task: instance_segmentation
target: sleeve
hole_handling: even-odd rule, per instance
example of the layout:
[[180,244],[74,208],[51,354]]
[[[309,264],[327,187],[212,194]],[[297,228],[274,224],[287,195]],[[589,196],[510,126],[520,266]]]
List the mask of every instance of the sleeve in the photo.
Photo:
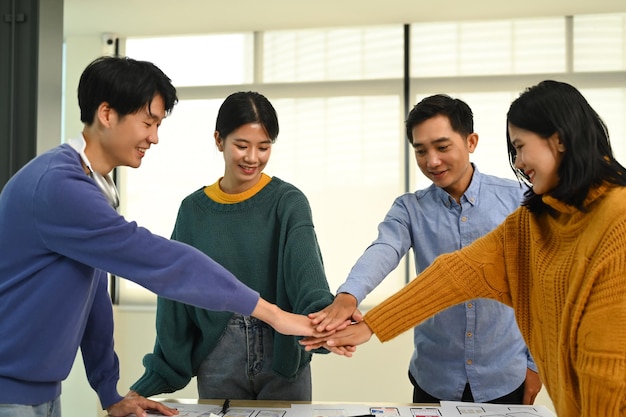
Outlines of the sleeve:
[[[333,302],[334,297],[329,288],[324,268],[322,256],[314,229],[310,206],[305,196],[297,189],[287,190],[279,205],[281,228],[281,236],[278,250],[279,264],[283,271],[280,278],[284,285],[278,285],[277,304],[282,308],[297,314],[307,314],[321,310]],[[279,293],[282,286],[284,293]]]
[[626,246],[626,221],[622,218],[615,227],[603,235],[601,244],[590,261],[588,276],[580,290],[579,298],[586,298],[586,302],[572,310],[573,315],[579,319],[576,336],[571,343],[576,346],[574,364],[576,375],[572,377],[579,381],[581,404],[580,415],[584,417],[600,416],[615,417],[622,416],[626,407],[626,325]]
[[122,400],[122,396],[117,392],[117,384],[119,377],[119,363],[118,358],[114,351],[113,340],[113,315],[107,287],[107,275],[101,272],[93,304],[89,313],[84,334],[81,341],[81,350],[86,373],[90,386],[95,390],[104,409]]
[[538,372],[538,369],[536,364],[528,348],[526,348],[527,358],[528,362],[527,364],[527,368],[528,368],[535,372]]
[[196,328],[189,316],[187,307],[183,304],[159,297],[157,303],[156,329],[157,335],[153,353],[146,355],[142,361],[146,371],[131,387],[131,389],[146,397],[166,393],[174,392],[185,387],[193,376],[194,366],[192,362],[194,346],[196,340]]
[[401,197],[396,199],[382,222],[378,225],[378,237],[364,252],[352,268],[345,282],[338,288],[337,293],[345,292],[355,296],[358,304],[386,278],[398,265],[401,260],[411,247],[411,221],[404,201]]
[[89,266],[106,271],[133,281],[164,297],[215,311],[231,311],[250,316],[258,302],[259,294],[240,282],[228,271],[210,258],[191,246],[155,235],[133,222],[128,222],[109,206],[101,192],[89,177],[73,172],[61,172],[52,169],[40,182],[34,192],[39,196],[36,209],[37,227],[42,239],[51,250]]
[[364,320],[382,342],[387,341],[410,329],[436,313],[446,308],[473,298],[491,298],[511,306],[511,299],[507,284],[507,278],[502,244],[504,224],[460,250],[449,254],[441,255],[415,279],[399,291],[371,310],[364,316]]

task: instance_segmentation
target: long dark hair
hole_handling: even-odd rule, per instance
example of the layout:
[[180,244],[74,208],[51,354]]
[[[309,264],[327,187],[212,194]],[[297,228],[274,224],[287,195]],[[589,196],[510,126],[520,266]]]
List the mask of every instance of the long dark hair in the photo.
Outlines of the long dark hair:
[[[511,105],[507,115],[507,124],[532,132],[545,139],[557,133],[565,148],[562,160],[558,169],[559,181],[557,186],[549,192],[551,196],[584,212],[584,201],[590,189],[605,182],[626,186],[626,169],[614,157],[610,144],[607,126],[578,90],[569,84],[550,80],[546,80],[525,90]],[[543,203],[541,195],[536,195],[531,188],[526,192],[523,204],[536,213],[546,211],[548,207]],[[516,152],[510,141],[509,133],[507,128],[507,143],[510,165],[519,178],[525,178],[524,173],[514,167]]]

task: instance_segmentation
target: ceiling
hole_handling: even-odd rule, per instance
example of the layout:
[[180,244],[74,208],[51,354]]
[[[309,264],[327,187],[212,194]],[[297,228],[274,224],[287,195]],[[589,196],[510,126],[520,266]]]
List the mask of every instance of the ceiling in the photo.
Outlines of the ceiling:
[[87,36],[105,33],[113,33],[119,36],[145,36],[225,32],[344,26],[397,24],[429,21],[480,20],[585,14],[626,12],[626,0],[476,0],[472,1],[466,0],[317,0],[305,2],[301,0],[64,0],[64,36]]

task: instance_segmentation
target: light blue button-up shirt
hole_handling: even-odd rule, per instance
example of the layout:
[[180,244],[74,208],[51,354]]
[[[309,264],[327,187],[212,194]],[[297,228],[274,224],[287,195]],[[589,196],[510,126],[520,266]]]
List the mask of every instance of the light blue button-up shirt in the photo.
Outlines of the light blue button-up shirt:
[[[434,185],[414,193],[407,193],[397,198],[378,229],[378,237],[366,250],[353,267],[345,283],[336,291],[353,294],[359,303],[396,267],[409,249],[413,249],[417,273],[426,268],[438,255],[458,250],[494,229],[510,213],[518,207],[526,188],[515,181],[482,174],[475,168],[470,185],[458,203],[443,189]],[[460,400],[465,386],[469,382],[475,402],[486,402],[511,393],[524,382],[527,368],[537,371],[517,326],[512,309],[494,300],[476,299],[448,308],[414,328],[415,349],[409,367],[411,374],[422,389],[434,396],[446,400]]]

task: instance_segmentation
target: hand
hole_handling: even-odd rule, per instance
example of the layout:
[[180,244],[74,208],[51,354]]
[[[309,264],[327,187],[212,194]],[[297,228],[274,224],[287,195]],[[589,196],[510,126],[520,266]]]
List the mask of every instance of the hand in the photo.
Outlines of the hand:
[[[352,357],[354,352],[356,351],[356,346],[341,346],[337,347],[333,346],[328,346],[325,342],[321,347],[325,348],[331,352],[339,355],[348,357]],[[305,349],[306,351],[311,350],[308,345]]]
[[307,316],[287,312],[261,298],[251,315],[265,322],[274,328],[278,332],[285,335],[306,336],[318,338],[322,338],[331,335],[335,331],[325,331],[321,332],[317,331],[315,327]]
[[322,347],[326,347],[333,352],[339,354],[343,351],[344,356],[350,357],[356,349],[356,346],[366,342],[371,338],[373,332],[365,322],[361,322],[347,326],[345,329],[336,331],[333,335],[322,337],[307,337],[299,341],[300,344],[305,346],[306,351]]
[[357,308],[357,300],[353,295],[346,293],[339,293],[331,304],[319,312],[308,314],[314,326],[315,325],[318,332],[337,330],[341,330],[351,323],[348,322],[351,319],[358,322],[362,320],[362,315]]
[[133,391],[130,391],[123,400],[107,408],[108,416],[115,417],[122,417],[130,414],[134,414],[139,417],[147,417],[147,414],[145,410],[155,410],[166,416],[173,416],[178,414],[178,410],[170,408],[158,402],[146,399],[146,398]]
[[542,387],[542,383],[539,374],[527,368],[526,374],[526,378],[524,386],[524,391],[523,404],[533,405],[536,398]]

